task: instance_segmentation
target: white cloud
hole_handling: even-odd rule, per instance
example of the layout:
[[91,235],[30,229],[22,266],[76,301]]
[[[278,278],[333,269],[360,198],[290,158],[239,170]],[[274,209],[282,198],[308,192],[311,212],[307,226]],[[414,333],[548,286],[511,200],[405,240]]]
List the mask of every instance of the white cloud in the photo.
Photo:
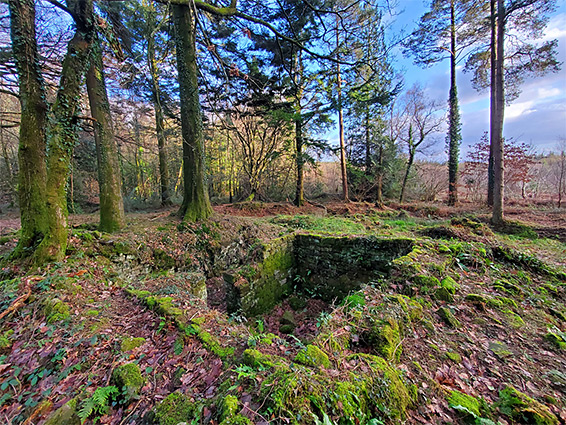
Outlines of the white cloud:
[[538,99],[540,100],[553,97],[559,96],[564,94],[563,91],[558,88],[548,88],[542,87],[544,88],[539,88],[537,91]]

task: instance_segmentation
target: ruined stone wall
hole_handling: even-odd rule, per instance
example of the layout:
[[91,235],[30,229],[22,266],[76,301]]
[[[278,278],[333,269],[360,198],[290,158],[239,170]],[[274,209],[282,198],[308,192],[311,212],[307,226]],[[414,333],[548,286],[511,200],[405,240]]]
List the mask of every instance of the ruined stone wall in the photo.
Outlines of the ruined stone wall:
[[294,250],[296,261],[296,269],[299,276],[300,285],[297,289],[313,296],[321,298],[326,301],[331,301],[336,298],[340,299],[346,296],[350,291],[359,289],[361,283],[366,283],[387,274],[391,267],[392,260],[406,254],[411,250],[413,242],[409,239],[381,239],[374,236],[360,237],[346,237],[297,234],[294,241]]

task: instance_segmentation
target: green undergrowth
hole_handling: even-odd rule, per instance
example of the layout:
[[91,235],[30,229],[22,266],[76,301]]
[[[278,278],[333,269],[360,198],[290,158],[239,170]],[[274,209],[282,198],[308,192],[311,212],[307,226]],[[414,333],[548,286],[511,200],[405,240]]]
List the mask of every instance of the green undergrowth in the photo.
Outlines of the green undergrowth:
[[272,223],[287,227],[291,229],[300,230],[306,230],[314,232],[321,232],[345,234],[361,234],[366,233],[368,229],[364,223],[350,218],[336,217],[326,217],[307,215],[297,215],[295,216],[277,216],[271,220]]

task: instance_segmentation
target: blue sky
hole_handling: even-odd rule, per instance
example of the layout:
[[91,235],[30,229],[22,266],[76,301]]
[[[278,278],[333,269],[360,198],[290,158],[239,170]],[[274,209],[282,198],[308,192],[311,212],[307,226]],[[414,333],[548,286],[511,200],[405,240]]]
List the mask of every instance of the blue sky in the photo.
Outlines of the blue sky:
[[[549,74],[539,78],[525,81],[520,97],[507,107],[505,112],[504,135],[532,144],[538,152],[547,152],[555,149],[560,138],[566,138],[566,0],[559,0],[545,32],[545,39],[558,39],[559,61],[564,63],[560,72]],[[462,73],[460,68],[457,77],[462,118],[462,154],[464,158],[468,147],[478,141],[484,132],[489,129],[489,92],[479,93],[471,87],[469,75]],[[448,96],[449,82],[449,62],[445,61],[431,68],[423,69],[412,64],[412,59],[398,57],[396,63],[396,67],[405,69],[405,88],[418,81],[425,87],[430,97],[445,102]],[[429,2],[420,0],[399,0],[398,10],[403,10],[393,28],[397,31],[403,27],[408,33],[414,28],[420,17],[427,9]],[[439,142],[430,154],[431,159],[444,160],[444,137],[438,134]]]

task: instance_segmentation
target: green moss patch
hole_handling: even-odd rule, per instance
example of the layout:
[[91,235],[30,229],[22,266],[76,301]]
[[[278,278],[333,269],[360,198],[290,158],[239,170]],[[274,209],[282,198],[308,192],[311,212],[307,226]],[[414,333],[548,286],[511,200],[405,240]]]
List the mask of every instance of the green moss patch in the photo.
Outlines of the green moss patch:
[[474,397],[456,390],[451,390],[447,398],[448,403],[450,407],[462,412],[472,415],[474,417],[480,417],[480,402]]
[[128,402],[139,397],[139,394],[144,384],[144,380],[138,365],[134,363],[129,363],[120,366],[115,369],[112,374],[112,381],[120,390],[125,401]]
[[323,352],[320,348],[314,345],[308,345],[297,354],[294,361],[298,363],[302,364],[306,366],[330,368],[330,362],[327,354]]
[[191,423],[200,417],[200,411],[195,403],[187,396],[178,392],[175,392],[170,394],[160,403],[153,409],[154,421],[159,425],[177,425],[180,423]]
[[120,348],[122,352],[125,352],[130,351],[141,346],[146,342],[145,338],[139,337],[127,337],[122,340]]
[[559,422],[555,415],[548,409],[548,407],[524,394],[520,392],[511,386],[508,386],[500,391],[499,410],[504,414],[520,422],[539,425],[557,425]]

